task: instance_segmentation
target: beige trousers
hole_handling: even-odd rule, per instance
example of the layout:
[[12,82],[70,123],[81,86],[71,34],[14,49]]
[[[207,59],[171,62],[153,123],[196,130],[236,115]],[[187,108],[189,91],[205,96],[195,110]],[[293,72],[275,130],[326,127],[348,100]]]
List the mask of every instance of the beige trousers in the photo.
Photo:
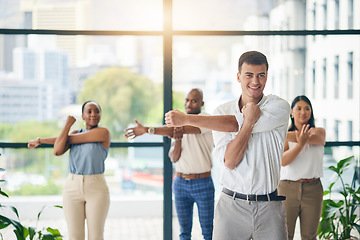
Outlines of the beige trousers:
[[314,240],[316,239],[320,216],[321,216],[323,197],[323,188],[320,179],[313,182],[300,182],[285,180],[280,181],[278,189],[279,195],[285,195],[287,199],[283,202],[286,209],[288,232],[288,239],[293,240],[296,223],[298,216],[300,220],[300,228],[301,236],[302,240]]
[[104,227],[110,203],[109,191],[103,174],[89,175],[79,175],[69,174],[66,181],[63,194],[63,208],[68,230],[68,240],[85,240],[85,218],[87,222],[88,236],[88,240],[103,240]]

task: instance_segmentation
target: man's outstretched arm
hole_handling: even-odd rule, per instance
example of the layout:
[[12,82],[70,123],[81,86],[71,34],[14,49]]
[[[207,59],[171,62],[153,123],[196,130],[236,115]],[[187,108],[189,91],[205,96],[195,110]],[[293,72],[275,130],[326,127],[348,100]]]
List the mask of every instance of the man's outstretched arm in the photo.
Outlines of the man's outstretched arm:
[[[123,135],[127,138],[134,138],[138,136],[140,136],[146,133],[149,133],[149,129],[152,127],[148,127],[144,126],[135,119],[136,126],[131,128],[128,128],[123,131],[127,132]],[[171,138],[173,137],[174,127],[162,126],[160,127],[153,127],[153,134],[165,136]],[[186,134],[200,134],[201,132],[199,128],[190,126],[185,126],[183,129],[183,133]]]
[[237,132],[239,128],[238,123],[234,115],[227,115],[207,116],[188,114],[183,113],[178,110],[172,110],[165,114],[165,122],[168,127],[177,127],[190,125],[191,126],[202,128],[207,128],[215,131],[228,132]]

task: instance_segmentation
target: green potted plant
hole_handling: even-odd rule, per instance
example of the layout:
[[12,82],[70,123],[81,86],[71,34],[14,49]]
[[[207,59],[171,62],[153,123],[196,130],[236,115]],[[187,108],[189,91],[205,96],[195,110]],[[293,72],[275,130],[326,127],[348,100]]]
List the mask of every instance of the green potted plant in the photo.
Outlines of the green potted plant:
[[[13,206],[7,206],[0,203],[0,208],[10,208],[15,215],[16,216],[16,220],[6,216],[0,214],[0,230],[8,227],[9,226],[13,226],[14,230],[13,231],[15,235],[17,240],[61,240],[62,237],[58,229],[53,229],[49,227],[41,229],[37,229],[37,227],[27,227],[23,226],[20,222],[20,218],[17,209]],[[37,222],[38,222],[43,211],[48,206],[44,206],[37,216]],[[0,195],[8,198],[9,197],[0,187]],[[2,234],[0,232],[0,239],[3,240]],[[62,207],[55,205],[55,207],[63,208]],[[0,168],[0,171],[4,171],[4,169]],[[0,182],[4,182],[4,180],[0,180]]]
[[[320,239],[331,239],[335,240],[358,239],[353,235],[354,231],[358,236],[360,233],[359,217],[356,210],[360,207],[360,186],[356,187],[355,178],[358,166],[354,163],[355,161],[354,156],[352,156],[341,160],[334,166],[330,166],[329,169],[336,173],[337,177],[331,182],[328,190],[324,192],[324,196],[328,195],[328,198],[323,200],[323,206],[321,218],[318,231],[318,235]],[[356,165],[353,178],[351,184],[344,182],[344,171],[353,165]],[[333,189],[334,185],[338,182],[340,183],[340,189]],[[332,193],[340,193],[334,197]]]

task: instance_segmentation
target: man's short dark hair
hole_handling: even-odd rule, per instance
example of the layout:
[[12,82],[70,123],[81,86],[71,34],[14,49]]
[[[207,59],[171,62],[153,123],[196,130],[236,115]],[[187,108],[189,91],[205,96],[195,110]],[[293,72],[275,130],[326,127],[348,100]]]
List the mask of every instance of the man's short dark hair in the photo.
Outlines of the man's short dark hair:
[[241,69],[244,62],[251,65],[260,65],[265,64],[266,66],[266,71],[267,71],[269,66],[268,63],[266,56],[260,52],[256,51],[249,51],[242,54],[239,59],[238,68],[239,74],[241,71]]

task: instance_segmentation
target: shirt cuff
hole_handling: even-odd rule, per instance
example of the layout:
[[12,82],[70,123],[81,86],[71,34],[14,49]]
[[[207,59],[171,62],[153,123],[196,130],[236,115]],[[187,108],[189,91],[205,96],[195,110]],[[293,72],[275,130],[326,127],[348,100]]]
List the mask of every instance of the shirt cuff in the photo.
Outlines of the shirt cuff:
[[243,114],[236,114],[234,115],[238,123],[238,131],[240,131],[240,129],[244,121],[244,119]]

